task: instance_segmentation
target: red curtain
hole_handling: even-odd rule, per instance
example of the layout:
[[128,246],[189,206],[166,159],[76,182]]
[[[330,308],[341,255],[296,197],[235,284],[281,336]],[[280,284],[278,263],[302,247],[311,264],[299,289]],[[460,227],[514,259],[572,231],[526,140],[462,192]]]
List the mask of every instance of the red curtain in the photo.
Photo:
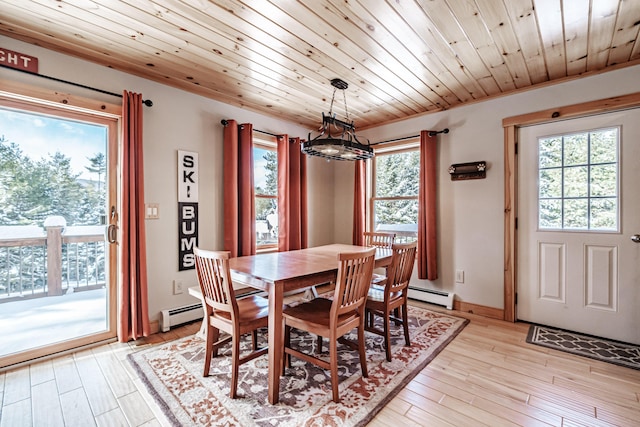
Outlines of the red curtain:
[[121,152],[122,182],[121,196],[120,241],[120,272],[119,289],[118,340],[123,342],[150,335],[148,308],[146,241],[144,209],[143,136],[142,95],[124,91],[123,96],[122,121],[122,138],[123,147]]
[[256,254],[256,243],[253,152],[252,131],[252,124],[246,124],[238,125],[235,120],[228,120],[224,128],[224,146],[223,150],[224,162],[224,249],[230,251],[232,257]]
[[363,246],[364,244],[364,233],[366,226],[366,164],[364,160],[355,160],[354,191],[353,226],[352,244]]
[[301,151],[301,143],[299,138],[289,139],[287,135],[278,136],[277,146],[278,170],[278,250],[285,251],[307,248],[307,197],[306,174],[306,157]]
[[437,208],[436,204],[437,196],[437,135],[429,136],[429,131],[420,131],[420,173],[418,219],[418,278],[423,279],[434,280],[438,278],[437,263],[437,239],[436,218]]

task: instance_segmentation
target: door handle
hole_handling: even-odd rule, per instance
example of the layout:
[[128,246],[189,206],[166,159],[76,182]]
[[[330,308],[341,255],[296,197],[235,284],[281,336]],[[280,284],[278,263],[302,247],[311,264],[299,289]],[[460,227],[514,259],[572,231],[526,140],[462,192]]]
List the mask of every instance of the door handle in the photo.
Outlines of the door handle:
[[116,243],[117,241],[117,227],[115,224],[111,224],[107,226],[106,231],[106,239],[108,243]]
[[636,243],[640,243],[640,234],[635,234],[631,236],[631,240]]

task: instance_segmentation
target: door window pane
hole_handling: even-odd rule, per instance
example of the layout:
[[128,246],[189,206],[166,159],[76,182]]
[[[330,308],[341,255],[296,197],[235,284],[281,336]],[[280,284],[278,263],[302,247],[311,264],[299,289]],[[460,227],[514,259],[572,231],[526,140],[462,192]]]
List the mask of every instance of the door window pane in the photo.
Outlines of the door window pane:
[[552,137],[539,140],[539,163],[541,168],[549,168],[562,166],[562,138],[558,137]]
[[587,133],[582,133],[578,134],[570,135],[564,137],[564,158],[565,156],[564,164],[565,166],[578,165],[583,165],[588,163],[588,144]]
[[554,169],[543,169],[539,171],[540,179],[539,191],[541,199],[554,198],[558,198],[562,197],[562,168],[556,168]]
[[541,200],[539,207],[539,220],[540,228],[557,229],[562,228],[562,199],[548,199],[546,200]]
[[539,195],[538,206],[539,229],[589,230],[612,231],[618,230],[618,172],[619,128],[615,127],[542,138],[538,140]]
[[617,192],[617,167],[614,165],[598,165],[591,167],[590,186],[590,195],[593,197],[603,196],[615,197]]
[[569,167],[564,169],[564,197],[586,197],[588,193],[588,182],[587,167]]
[[617,212],[617,200],[614,198],[602,198],[598,199],[592,199],[590,209],[590,222],[594,228],[601,230],[607,230],[616,231],[616,226],[617,218],[614,213]]

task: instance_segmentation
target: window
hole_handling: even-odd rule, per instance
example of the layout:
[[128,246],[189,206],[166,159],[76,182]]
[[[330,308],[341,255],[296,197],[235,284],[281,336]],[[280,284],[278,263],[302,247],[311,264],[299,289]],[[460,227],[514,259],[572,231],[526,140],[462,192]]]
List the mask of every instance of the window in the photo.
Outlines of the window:
[[257,250],[277,247],[278,239],[277,183],[277,155],[275,138],[272,140],[265,139],[261,134],[259,138],[254,137],[253,158],[254,156],[254,185],[256,216],[256,246]]
[[619,128],[615,127],[547,137],[538,139],[538,167],[539,171],[538,226],[542,230],[618,231],[618,154]]
[[415,143],[383,151],[376,151],[376,155],[372,160],[371,230],[377,231],[392,232],[396,233],[396,242],[411,242],[417,240],[418,197],[420,169],[420,159],[419,150]]

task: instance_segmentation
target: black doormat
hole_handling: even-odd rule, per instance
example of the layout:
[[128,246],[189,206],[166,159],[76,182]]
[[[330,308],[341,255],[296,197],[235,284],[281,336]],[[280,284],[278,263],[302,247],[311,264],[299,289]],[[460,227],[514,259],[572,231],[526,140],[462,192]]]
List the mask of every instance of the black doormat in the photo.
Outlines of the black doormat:
[[529,343],[566,352],[577,355],[634,369],[640,370],[640,346],[559,329],[540,325],[531,325],[526,341]]

